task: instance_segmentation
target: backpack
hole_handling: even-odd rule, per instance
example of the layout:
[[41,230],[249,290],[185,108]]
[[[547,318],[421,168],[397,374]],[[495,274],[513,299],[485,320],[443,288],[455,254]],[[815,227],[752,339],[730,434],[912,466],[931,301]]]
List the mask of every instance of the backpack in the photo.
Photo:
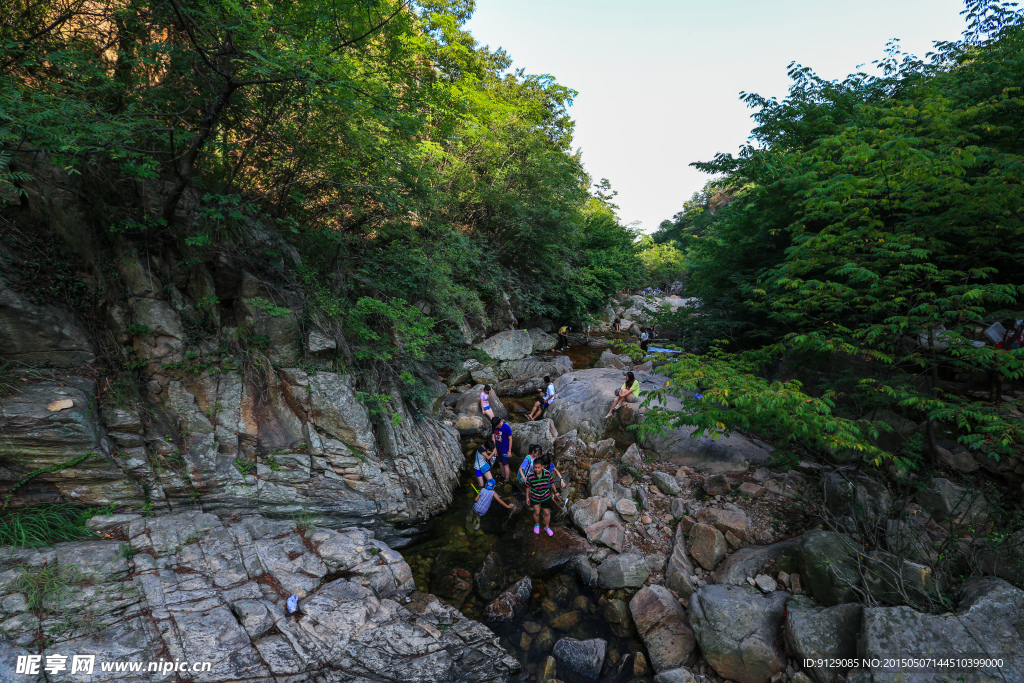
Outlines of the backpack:
[[533,467],[533,458],[528,453],[524,458],[517,472],[517,475],[519,482],[525,485],[526,481],[526,478]]

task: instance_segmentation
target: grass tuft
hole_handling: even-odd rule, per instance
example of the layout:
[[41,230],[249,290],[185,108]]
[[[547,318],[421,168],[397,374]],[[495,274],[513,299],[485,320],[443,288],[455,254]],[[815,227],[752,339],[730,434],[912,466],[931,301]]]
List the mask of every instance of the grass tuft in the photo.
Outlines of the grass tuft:
[[85,523],[92,515],[92,510],[66,505],[59,504],[27,508],[11,511],[0,517],[0,545],[19,547],[38,547],[50,545],[57,542],[95,537],[94,533],[86,528]]

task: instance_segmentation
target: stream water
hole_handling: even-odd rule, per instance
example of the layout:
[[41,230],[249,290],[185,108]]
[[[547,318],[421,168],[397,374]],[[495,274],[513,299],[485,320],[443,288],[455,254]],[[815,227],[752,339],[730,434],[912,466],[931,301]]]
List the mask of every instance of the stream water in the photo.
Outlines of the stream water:
[[[539,547],[542,555],[548,542],[556,559],[569,536],[556,527],[572,525],[564,511],[552,515],[553,539],[542,535],[532,539],[532,517],[529,511],[512,514],[496,502],[475,529],[471,509],[476,493],[467,460],[467,469],[450,509],[431,520],[402,552],[412,569],[418,589],[434,593],[472,618],[486,623],[499,637],[502,646],[524,666],[519,681],[538,681],[543,663],[560,637],[581,639],[601,638],[608,642],[605,671],[599,681],[652,681],[653,672],[637,670],[637,653],[644,650],[628,616],[629,595],[624,591],[602,591],[580,584],[571,563],[549,570],[514,571],[506,575],[503,588],[529,572],[533,586],[528,606],[511,622],[486,621],[484,609],[490,600],[481,595],[480,569],[497,555],[535,554],[527,548]],[[594,366],[604,349],[575,344],[564,353],[573,359],[576,370]],[[524,420],[536,397],[500,397],[516,423]],[[517,497],[521,511],[525,501],[519,485],[499,484],[496,491],[506,502]],[[454,587],[443,580],[454,569],[463,570],[464,583]],[[572,674],[560,666],[556,676],[562,680],[574,681]],[[463,439],[463,450],[472,452],[479,440]],[[512,457],[513,474],[520,459]]]

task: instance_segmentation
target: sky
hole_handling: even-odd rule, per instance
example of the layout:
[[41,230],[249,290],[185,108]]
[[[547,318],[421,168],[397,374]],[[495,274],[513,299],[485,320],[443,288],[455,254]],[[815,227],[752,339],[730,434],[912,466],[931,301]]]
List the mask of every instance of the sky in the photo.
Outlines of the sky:
[[822,78],[839,79],[881,57],[888,39],[899,38],[904,50],[921,56],[930,51],[934,40],[957,40],[964,28],[962,0],[718,0],[476,0],[477,10],[466,27],[481,44],[504,48],[527,73],[548,74],[579,93],[570,111],[576,122],[575,145],[582,149],[584,165],[595,181],[607,177],[617,194],[620,218],[649,232],[682,209],[682,203],[702,188],[708,177],[688,165],[692,162],[709,160],[718,152],[735,152],[747,138],[752,127],[751,112],[738,98],[741,90],[782,98],[788,89],[787,65],[793,61],[813,68]]

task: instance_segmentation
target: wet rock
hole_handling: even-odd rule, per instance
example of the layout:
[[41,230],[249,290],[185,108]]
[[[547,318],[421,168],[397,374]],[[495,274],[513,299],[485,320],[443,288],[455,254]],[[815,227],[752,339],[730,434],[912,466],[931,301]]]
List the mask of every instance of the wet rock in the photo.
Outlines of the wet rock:
[[594,587],[598,585],[598,575],[597,570],[587,557],[579,557],[574,564],[578,578],[583,585]]
[[766,546],[753,545],[742,548],[729,556],[717,569],[715,573],[715,584],[741,585],[745,584],[748,577],[755,576],[768,566],[783,565],[789,568],[797,568],[799,561],[802,537],[795,538]]
[[604,560],[598,568],[598,584],[603,588],[611,589],[642,586],[650,574],[649,568],[643,555],[635,553],[626,553],[612,556]]
[[575,611],[569,611],[561,614],[552,619],[550,623],[553,628],[563,631],[569,631],[579,623],[580,617],[579,613]]
[[549,655],[543,661],[538,672],[538,679],[540,683],[554,683],[556,680],[556,669],[557,667],[555,658]]
[[680,668],[660,673],[654,677],[654,683],[697,683],[697,680],[689,669],[684,668]]
[[690,599],[690,623],[705,659],[720,676],[743,683],[769,683],[776,674],[785,671],[785,658],[778,646],[780,630],[788,595],[782,591],[762,596],[756,589],[750,587],[710,585],[698,589]]
[[681,597],[688,598],[696,588],[691,579],[694,574],[694,570],[686,549],[686,535],[683,529],[682,525],[678,525],[675,534],[673,547],[665,571],[665,585]]
[[528,605],[532,589],[532,581],[528,576],[521,579],[498,595],[493,601],[486,606],[485,613],[488,620],[495,621],[511,621]]
[[[786,605],[785,634],[788,649],[798,661],[806,659],[840,660],[854,658],[857,653],[856,641],[860,630],[862,605],[849,603],[826,608],[800,605],[796,600],[791,600]],[[846,675],[849,667],[826,666],[811,667],[806,670],[815,683],[834,683],[839,675]]]
[[680,603],[666,587],[655,585],[642,588],[632,599],[629,604],[631,614],[649,655],[652,666],[657,673],[693,663],[696,655],[696,644],[694,636]]
[[527,331],[513,329],[500,332],[475,345],[495,361],[512,361],[525,358],[533,353],[533,341]]
[[856,600],[856,589],[861,583],[857,558],[860,546],[848,536],[834,532],[815,530],[803,534],[800,553],[801,563],[801,577],[805,586],[818,601],[827,606],[831,606]]
[[[884,657],[886,653],[913,653],[914,657],[976,656],[987,658],[1003,658],[1003,667],[998,670],[990,668],[973,671],[970,680],[1024,681],[1024,638],[1020,626],[1024,613],[1024,592],[999,578],[985,577],[971,580],[964,585],[956,612],[952,614],[936,615],[921,613],[907,606],[864,608],[858,640],[858,656],[871,658]],[[916,680],[916,670],[894,667],[867,670],[874,681],[888,681]]]
[[647,660],[643,652],[639,651],[635,653],[633,671],[633,675],[638,677],[644,675],[647,670]]
[[602,617],[611,624],[624,625],[628,626],[631,618],[629,606],[625,601],[615,598],[603,600],[602,611]]
[[549,537],[544,533],[534,534],[532,516],[520,520],[508,530],[504,541],[495,547],[506,566],[524,575],[536,577],[546,575],[575,561],[577,557],[585,555],[594,548],[586,540],[565,527],[552,526],[553,536]]
[[714,527],[703,523],[698,523],[691,528],[689,539],[689,550],[694,559],[706,570],[711,571],[722,561],[727,551],[727,544],[723,534]]
[[437,595],[451,600],[458,605],[461,605],[472,591],[473,587],[473,577],[469,571],[457,565],[468,564],[470,559],[467,555],[443,550],[436,559],[431,572],[431,592]]
[[681,492],[681,488],[673,476],[666,473],[656,471],[652,473],[652,479],[657,487],[665,494],[671,496],[678,496]]
[[505,565],[496,551],[491,550],[485,558],[480,568],[473,576],[475,589],[478,595],[485,600],[492,600],[505,588],[517,578],[515,572],[510,571]]
[[604,665],[607,644],[605,640],[598,638],[583,641],[572,638],[562,638],[555,643],[553,653],[560,665],[585,678],[592,680],[597,680]]

